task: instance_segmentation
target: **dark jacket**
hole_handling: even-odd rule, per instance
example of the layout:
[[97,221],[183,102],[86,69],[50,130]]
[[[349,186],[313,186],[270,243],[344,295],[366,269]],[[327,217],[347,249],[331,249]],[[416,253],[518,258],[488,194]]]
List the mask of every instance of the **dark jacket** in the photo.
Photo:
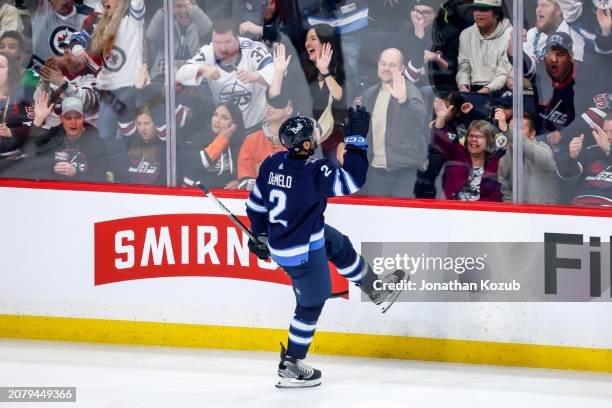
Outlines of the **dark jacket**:
[[206,127],[190,137],[186,136],[177,141],[178,182],[190,187],[200,182],[211,188],[222,188],[229,182],[237,178],[237,157],[244,137],[238,130],[228,142],[222,135],[213,135],[211,128]]
[[[77,140],[72,142],[67,137],[62,125],[46,130],[32,126],[31,137],[39,136],[33,144],[33,150],[23,163],[27,163],[27,176],[33,178],[72,181],[102,182],[106,180],[105,173],[107,168],[105,147],[96,128],[86,125],[85,131]],[[56,163],[63,161],[71,163],[77,170],[75,177],[66,177],[55,173],[53,169]]]
[[[387,160],[387,169],[391,171],[401,168],[415,168],[421,165],[427,153],[427,143],[426,138],[422,131],[426,111],[421,93],[412,83],[406,80],[406,85],[408,98],[404,104],[399,104],[397,100],[391,96],[387,111],[387,124],[385,136],[385,152]],[[374,109],[375,102],[381,86],[380,83],[371,87],[364,92],[364,105],[371,113]],[[368,143],[373,146],[372,125],[368,134]],[[372,160],[372,147],[368,151],[368,160]]]
[[[443,189],[447,199],[456,199],[456,195],[464,186],[469,179],[472,163],[470,155],[466,148],[459,143],[454,143],[450,141],[445,131],[441,130],[437,130],[433,132],[433,144],[443,157],[446,162],[443,178]],[[500,157],[486,152],[485,157],[484,172],[481,179],[479,201],[493,201],[502,202],[501,186],[497,177]]]
[[12,137],[0,137],[0,160],[20,155],[20,149],[26,141],[29,131],[29,126],[25,124],[33,119],[33,88],[29,87],[20,88],[8,99],[0,99],[0,122],[4,122],[11,131]]
[[117,174],[115,178],[115,182],[130,184],[166,185],[166,147],[165,143],[157,137],[149,142],[145,142],[139,135],[134,135],[129,138],[125,138],[127,146],[127,150],[122,158]]
[[574,182],[576,190],[572,202],[575,205],[612,207],[612,155],[607,154],[600,149],[598,145],[592,145],[582,149],[577,159],[572,159],[567,152],[557,159],[557,171],[560,177],[565,180],[570,180]]

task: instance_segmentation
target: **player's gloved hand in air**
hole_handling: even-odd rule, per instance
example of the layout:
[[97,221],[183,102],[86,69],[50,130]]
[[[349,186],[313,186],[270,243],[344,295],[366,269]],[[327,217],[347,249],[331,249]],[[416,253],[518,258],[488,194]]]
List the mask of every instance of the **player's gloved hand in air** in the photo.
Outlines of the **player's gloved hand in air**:
[[363,106],[359,105],[355,109],[349,108],[343,124],[343,129],[345,137],[344,141],[347,150],[354,149],[358,149],[367,150],[368,146],[367,138],[370,122],[370,114]]
[[258,242],[249,239],[248,246],[249,250],[261,260],[267,260],[270,256],[268,245],[267,246],[268,237],[267,233],[262,233],[264,234],[256,235]]

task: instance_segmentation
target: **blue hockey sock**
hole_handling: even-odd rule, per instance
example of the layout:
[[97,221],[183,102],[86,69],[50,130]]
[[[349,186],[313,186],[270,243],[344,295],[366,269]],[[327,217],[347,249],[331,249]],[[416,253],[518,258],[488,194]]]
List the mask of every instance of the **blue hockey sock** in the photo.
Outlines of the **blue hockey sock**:
[[287,355],[288,355],[297,359],[304,359],[307,353],[314,336],[317,322],[325,303],[320,304],[320,305],[312,307],[305,307],[297,305],[295,310],[295,314],[291,322],[289,329]]
[[357,285],[361,285],[362,279],[366,272],[368,267],[364,259],[358,254],[353,250],[353,258],[352,262],[344,264],[340,263],[335,264],[340,275]]
[[367,273],[368,267],[365,261],[354,249],[348,237],[340,233],[339,231],[328,225],[325,225],[325,239],[326,251],[328,259],[334,264],[342,276],[357,285],[362,284],[362,277]]

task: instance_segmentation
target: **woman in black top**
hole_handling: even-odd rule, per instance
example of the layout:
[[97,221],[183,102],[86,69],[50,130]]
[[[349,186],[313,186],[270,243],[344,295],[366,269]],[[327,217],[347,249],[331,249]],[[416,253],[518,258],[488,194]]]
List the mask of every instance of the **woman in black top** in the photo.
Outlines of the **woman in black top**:
[[332,112],[334,123],[331,133],[323,143],[322,148],[324,156],[335,161],[337,145],[343,140],[342,127],[342,121],[346,113],[345,93],[343,89],[345,81],[342,53],[339,39],[332,26],[321,24],[312,27],[307,33],[305,44],[305,54],[303,60],[303,68],[310,87],[311,94],[313,99],[313,115],[321,124],[321,117],[328,105],[330,94],[332,98]]
[[119,174],[118,182],[134,184],[166,185],[166,153],[165,144],[160,138],[158,130],[152,117],[148,105],[145,105],[138,109],[134,122],[135,132],[131,136],[123,135],[127,145],[127,151],[125,155],[125,161]]
[[194,186],[200,182],[211,188],[222,188],[232,180],[237,179],[237,156],[245,136],[244,124],[240,108],[232,103],[222,103],[215,108],[212,115],[210,125],[191,136],[185,135],[177,141],[177,158],[179,174],[179,183],[188,186]]

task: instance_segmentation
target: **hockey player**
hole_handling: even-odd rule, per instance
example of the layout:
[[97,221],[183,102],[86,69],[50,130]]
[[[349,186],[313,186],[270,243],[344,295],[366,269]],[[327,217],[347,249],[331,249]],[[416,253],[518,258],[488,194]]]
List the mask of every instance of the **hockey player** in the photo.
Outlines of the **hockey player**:
[[316,127],[312,119],[300,116],[287,119],[281,126],[279,132],[280,141],[289,150],[271,155],[261,165],[255,186],[246,203],[252,231],[259,241],[249,240],[249,249],[258,257],[265,260],[270,256],[291,278],[297,305],[290,325],[287,350],[281,343],[281,358],[276,386],[280,388],[311,387],[321,384],[321,372],[303,362],[313,338],[317,322],[326,300],[330,296],[331,286],[328,259],[336,266],[340,274],[360,287],[375,304],[394,301],[400,292],[374,289],[374,282],[378,279],[384,282],[398,282],[406,276],[401,270],[377,277],[362,257],[357,254],[348,238],[324,222],[324,213],[328,197],[337,197],[354,193],[365,183],[368,166],[366,136],[369,128],[370,114],[363,108],[349,109],[344,125],[346,150],[342,168],[327,160],[311,158],[318,146]]

